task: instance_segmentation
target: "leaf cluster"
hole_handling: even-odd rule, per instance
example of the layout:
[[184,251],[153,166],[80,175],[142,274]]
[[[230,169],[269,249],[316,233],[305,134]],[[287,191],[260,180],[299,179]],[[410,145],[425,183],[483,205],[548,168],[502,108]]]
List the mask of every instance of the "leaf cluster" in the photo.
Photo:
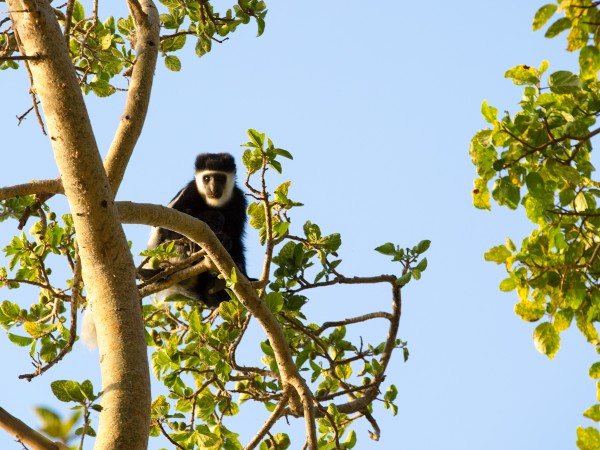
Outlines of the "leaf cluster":
[[[402,276],[346,277],[341,272],[341,236],[337,233],[326,233],[314,222],[306,221],[295,235],[290,210],[303,205],[291,198],[290,181],[279,182],[272,194],[267,191],[267,175],[281,176],[284,161],[293,159],[289,152],[275,146],[264,133],[249,129],[243,159],[247,172],[246,184],[253,200],[248,209],[249,219],[265,246],[265,262],[268,285],[256,292],[275,317],[289,346],[294,364],[310,385],[316,411],[319,448],[354,448],[357,442],[352,422],[367,417],[373,424],[376,400],[396,415],[397,387],[384,381],[393,351],[400,349],[406,362],[409,355],[407,343],[397,337],[400,312],[400,287],[413,278],[418,280],[428,264],[423,255],[431,243],[426,240],[409,249],[388,243],[375,249],[401,264]],[[250,364],[238,354],[252,317],[233,291],[239,276],[234,271],[226,281],[231,300],[221,303],[215,312],[179,294],[143,302],[142,309],[146,330],[146,341],[151,350],[151,367],[154,376],[165,390],[153,400],[151,436],[164,436],[179,449],[238,449],[242,447],[237,434],[231,430],[247,403],[261,404],[267,415],[279,411],[276,420],[303,416],[302,405],[287,392],[270,339],[248,343],[262,356]],[[79,271],[74,229],[70,215],[64,215],[60,222],[54,213],[40,208],[44,212],[27,232],[14,237],[3,250],[9,264],[0,270],[0,287],[17,288],[29,284],[39,288],[40,301],[25,309],[7,300],[0,304],[0,323],[14,344],[29,347],[38,374],[56,361],[62,352],[68,350],[77,310],[84,307],[86,298],[80,294],[83,288],[76,280]],[[340,284],[382,283],[392,285],[391,312],[375,311],[360,317],[343,317],[334,322],[316,323],[302,312],[310,290]],[[100,394],[94,394],[90,383],[63,380],[52,383],[52,390],[61,401],[74,402],[83,413],[84,424],[77,434],[94,435],[89,416]],[[374,342],[366,342],[349,330],[370,320],[387,321],[390,329]],[[259,449],[292,448],[290,437],[272,425],[261,436]],[[167,267],[179,242],[171,242],[141,253],[156,267]],[[64,280],[65,288],[53,277],[49,263],[65,260],[74,278]],[[13,217],[35,201],[30,198],[22,198],[6,204]],[[359,408],[349,409],[351,401],[364,403]]]
[[[52,271],[47,262],[51,255],[63,256],[72,270],[75,264],[74,245],[74,231],[70,215],[63,215],[62,224],[58,222],[55,213],[49,212],[31,227],[28,233],[24,232],[13,238],[3,251],[8,260],[8,267],[0,267],[0,286],[15,290],[24,284],[39,287],[39,300],[27,309],[22,309],[18,304],[5,300],[0,305],[0,326],[6,331],[11,342],[20,346],[29,347],[29,352],[38,368],[44,363],[52,361],[67,345],[70,333],[65,305],[73,302],[70,290],[71,280],[67,280],[68,288],[59,288],[52,278]],[[16,329],[22,329],[25,333],[15,333]],[[30,204],[31,199],[23,203]]]
[[[135,51],[138,31],[132,16],[117,18],[110,16],[101,21],[97,9],[86,12],[82,2],[75,0],[71,11],[66,3],[54,9],[57,18],[64,29],[68,41],[71,57],[84,93],[92,92],[100,97],[109,96],[122,89],[116,86],[113,79],[118,75],[129,76],[135,63]],[[189,37],[195,44],[195,54],[200,57],[211,51],[213,42],[222,43],[241,25],[247,24],[254,18],[258,27],[258,37],[264,33],[267,10],[266,2],[259,0],[240,0],[222,13],[218,12],[211,1],[181,0],[158,0],[166,12],[160,13],[160,24],[163,31],[160,40],[160,50],[166,67],[173,71],[180,71],[182,66],[181,60],[175,53],[184,48]],[[1,21],[0,26],[0,70],[19,68],[18,46],[10,22]]]
[[[502,291],[516,291],[519,300],[514,309],[518,316],[527,322],[540,322],[534,329],[533,338],[536,349],[550,358],[554,357],[561,345],[560,334],[574,324],[589,343],[600,350],[600,340],[596,326],[600,318],[600,206],[600,184],[595,178],[595,168],[592,162],[593,140],[600,130],[596,122],[600,112],[600,85],[598,81],[600,66],[600,11],[596,2],[559,0],[554,4],[543,5],[536,13],[533,24],[534,31],[540,29],[558,12],[564,14],[547,27],[546,36],[552,38],[567,30],[568,51],[579,51],[580,73],[560,70],[546,74],[550,64],[544,60],[539,68],[521,65],[508,70],[505,76],[524,89],[520,110],[514,114],[506,112],[500,117],[497,109],[484,101],[481,112],[489,127],[478,132],[471,141],[470,156],[478,174],[473,191],[473,203],[478,208],[491,210],[491,200],[510,209],[521,209],[536,228],[518,246],[510,239],[485,253],[485,260],[504,265],[509,276],[499,284]],[[600,449],[600,435],[595,428],[581,428],[577,431],[579,448]],[[586,411],[585,416],[599,423],[598,404]]]
[[423,271],[427,268],[428,263],[426,258],[420,259],[420,256],[430,248],[431,240],[423,240],[418,244],[411,248],[402,248],[392,243],[387,243],[374,249],[385,255],[392,256],[394,261],[400,262],[403,267],[403,271],[402,276],[395,282],[400,286],[404,286],[412,279],[419,280]]
[[158,0],[169,9],[167,13],[160,14],[161,26],[170,33],[161,36],[161,51],[165,59],[165,66],[172,71],[181,71],[181,60],[173,53],[184,47],[188,36],[195,40],[195,53],[200,57],[211,51],[213,42],[221,43],[228,39],[230,34],[234,32],[239,25],[248,24],[253,17],[258,25],[257,37],[263,34],[265,27],[265,17],[267,13],[267,7],[265,1],[251,0],[241,0],[223,13],[216,12],[211,2],[199,1]]

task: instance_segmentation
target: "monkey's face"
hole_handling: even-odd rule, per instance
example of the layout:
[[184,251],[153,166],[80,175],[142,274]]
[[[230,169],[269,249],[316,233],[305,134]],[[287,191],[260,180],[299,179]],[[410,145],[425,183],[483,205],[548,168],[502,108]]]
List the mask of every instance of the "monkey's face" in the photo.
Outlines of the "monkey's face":
[[198,191],[208,205],[212,207],[222,207],[230,201],[233,192],[234,182],[234,174],[232,173],[220,171],[201,171],[196,174],[196,184]]

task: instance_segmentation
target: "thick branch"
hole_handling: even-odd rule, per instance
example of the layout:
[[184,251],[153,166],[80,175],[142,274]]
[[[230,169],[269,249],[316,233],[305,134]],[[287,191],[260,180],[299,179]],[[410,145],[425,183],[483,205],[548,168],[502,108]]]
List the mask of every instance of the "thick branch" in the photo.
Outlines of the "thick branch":
[[137,55],[129,86],[124,112],[105,161],[105,168],[113,191],[116,195],[132,153],[141,133],[148,109],[159,47],[160,41],[159,31],[160,23],[158,12],[152,0],[144,0],[140,2],[136,0],[128,0],[128,4],[136,27],[136,49]]
[[20,442],[29,448],[36,450],[67,450],[69,448],[60,443],[55,443],[50,440],[35,430],[31,428],[23,422],[10,414],[7,411],[0,407],[0,427],[16,438]]
[[[257,296],[252,284],[242,275],[238,273],[238,280],[233,289],[237,297],[257,320],[265,332],[272,346],[285,389],[285,385],[291,385],[298,394],[304,410],[307,439],[310,448],[317,450],[317,442],[315,420],[314,401],[312,394],[305,381],[298,372],[293,360],[289,346],[282,329],[279,323],[265,304]],[[155,205],[126,202],[116,202],[122,222],[133,224],[142,224],[166,228],[181,234],[200,245],[221,273],[228,277],[235,265],[231,257],[208,226],[204,223],[188,215],[167,207]]]

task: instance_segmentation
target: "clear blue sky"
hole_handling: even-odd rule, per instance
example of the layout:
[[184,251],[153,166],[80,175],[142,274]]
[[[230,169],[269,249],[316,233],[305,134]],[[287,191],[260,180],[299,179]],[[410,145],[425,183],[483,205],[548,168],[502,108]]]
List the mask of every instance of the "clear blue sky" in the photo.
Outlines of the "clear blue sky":
[[[319,224],[325,233],[342,233],[342,272],[349,276],[398,272],[398,268],[371,250],[388,240],[407,246],[430,238],[429,266],[422,279],[404,289],[400,337],[408,342],[411,356],[406,364],[397,353],[390,368],[387,381],[397,384],[399,413],[395,418],[378,405],[375,413],[383,432],[379,444],[369,441],[366,423],[358,427],[359,449],[543,450],[575,448],[575,428],[592,424],[580,415],[595,401],[595,385],[587,376],[589,365],[597,359],[594,351],[574,329],[562,334],[562,349],[552,362],[536,351],[531,340],[534,325],[523,322],[512,312],[517,295],[500,293],[497,286],[504,277],[503,269],[483,260],[483,253],[509,236],[517,243],[530,231],[522,213],[494,209],[491,214],[473,209],[470,194],[475,173],[467,155],[470,137],[485,124],[479,112],[483,98],[500,110],[515,110],[522,91],[502,76],[507,69],[518,64],[539,65],[543,58],[551,62],[550,70],[576,69],[576,57],[565,52],[564,36],[550,41],[530,30],[534,13],[545,1],[438,1],[418,2],[335,0],[324,2],[270,2],[265,34],[257,40],[255,24],[239,29],[231,39],[200,60],[187,51],[180,74],[167,71],[160,62],[145,128],[119,193],[118,199],[165,204],[191,178],[194,155],[204,151],[229,151],[239,156],[247,127],[266,132],[277,145],[291,151],[296,159],[284,166],[284,179],[293,181],[290,197],[306,204],[291,217],[298,228],[307,218]],[[31,115],[19,128],[15,117],[30,107],[26,72],[0,72],[1,99],[0,118],[0,186],[57,176],[50,144]],[[0,351],[5,362],[0,378],[1,406],[34,425],[31,407],[43,404],[67,412],[51,395],[48,382],[58,378],[91,379],[98,388],[97,353],[80,348],[44,376],[29,383],[16,378],[31,369],[26,353],[0,334]],[[358,289],[331,290],[312,297],[306,312],[314,322],[349,316],[389,304],[388,290]],[[125,96],[118,94],[108,99],[87,98],[98,143],[105,155],[120,117]],[[259,273],[263,253],[255,234],[249,229],[247,240],[250,273]],[[149,231],[141,226],[126,228],[136,251],[144,248]],[[37,300],[36,293],[1,290],[0,298],[24,303]],[[17,232],[15,221],[0,223],[0,247]],[[9,435],[0,432],[0,449],[20,449]],[[375,327],[362,331],[365,340],[380,342],[381,330]],[[302,432],[302,424],[297,421],[281,430]],[[247,425],[238,430],[248,438],[257,425]],[[61,208],[64,202],[57,200],[51,206]],[[249,350],[248,359],[259,356]]]

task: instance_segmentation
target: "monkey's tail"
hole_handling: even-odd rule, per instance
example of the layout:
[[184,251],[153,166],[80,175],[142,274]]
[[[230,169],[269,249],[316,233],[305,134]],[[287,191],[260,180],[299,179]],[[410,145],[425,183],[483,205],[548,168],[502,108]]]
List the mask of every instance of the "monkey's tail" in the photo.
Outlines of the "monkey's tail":
[[82,341],[86,347],[92,350],[98,348],[97,337],[97,333],[92,311],[88,308],[84,313],[83,317],[80,337]]

